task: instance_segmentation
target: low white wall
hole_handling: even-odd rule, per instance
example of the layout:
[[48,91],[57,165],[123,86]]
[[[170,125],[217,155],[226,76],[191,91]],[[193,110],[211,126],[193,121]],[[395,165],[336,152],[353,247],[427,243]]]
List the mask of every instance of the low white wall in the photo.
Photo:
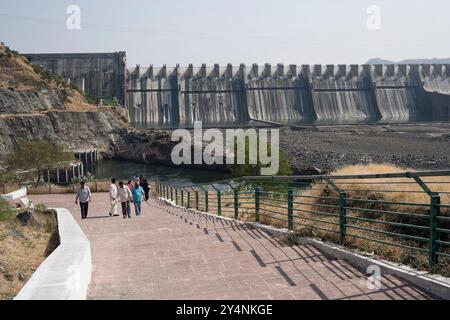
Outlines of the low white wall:
[[450,278],[446,278],[438,275],[430,274],[425,271],[418,271],[408,266],[395,263],[388,261],[376,259],[364,256],[360,253],[350,251],[348,248],[343,247],[314,239],[300,237],[296,239],[299,244],[309,244],[315,246],[317,249],[330,256],[348,261],[351,264],[365,270],[371,265],[375,265],[379,266],[382,272],[395,275],[442,299],[450,300]]
[[90,243],[71,213],[66,209],[56,209],[57,213],[59,235],[60,237],[60,244],[55,250],[39,267],[15,298],[15,300],[83,300],[87,298],[87,292],[91,277],[92,264]]
[[27,190],[26,188],[22,188],[18,190],[7,194],[0,195],[0,197],[1,197],[7,201],[11,201],[27,196]]

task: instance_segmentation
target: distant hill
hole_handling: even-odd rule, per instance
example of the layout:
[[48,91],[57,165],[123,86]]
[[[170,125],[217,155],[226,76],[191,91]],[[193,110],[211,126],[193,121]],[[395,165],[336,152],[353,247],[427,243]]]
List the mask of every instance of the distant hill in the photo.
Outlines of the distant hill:
[[450,58],[442,58],[422,59],[407,59],[400,61],[393,61],[387,60],[380,58],[374,58],[367,61],[367,64],[450,64]]

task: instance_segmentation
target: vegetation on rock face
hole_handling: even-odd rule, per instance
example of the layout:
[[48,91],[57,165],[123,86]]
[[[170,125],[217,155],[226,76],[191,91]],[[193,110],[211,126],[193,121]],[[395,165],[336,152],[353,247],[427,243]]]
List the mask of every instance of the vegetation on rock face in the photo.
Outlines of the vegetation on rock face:
[[60,88],[63,95],[66,100],[67,100],[67,98],[73,94],[73,91],[77,91],[82,94],[83,94],[82,90],[77,87],[74,83],[67,83],[63,77],[59,75],[53,74],[49,71],[45,71],[41,65],[33,64],[31,64],[32,67],[34,72],[38,74],[44,79],[48,81],[53,81]]
[[14,152],[8,155],[6,159],[6,163],[9,170],[18,170],[29,171],[37,185],[43,176],[47,173],[47,171],[55,168],[65,163],[75,160],[74,155],[68,152],[65,152],[61,146],[50,143],[50,142],[38,140],[23,140],[18,142],[17,147]]
[[108,96],[100,98],[98,98],[85,94],[83,94],[86,100],[89,104],[97,105],[110,106],[116,107],[120,105],[115,97]]

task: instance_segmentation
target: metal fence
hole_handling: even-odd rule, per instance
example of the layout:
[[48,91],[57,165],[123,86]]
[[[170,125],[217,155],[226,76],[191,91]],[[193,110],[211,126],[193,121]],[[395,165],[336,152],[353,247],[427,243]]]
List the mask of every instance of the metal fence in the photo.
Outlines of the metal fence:
[[422,257],[425,265],[431,267],[450,258],[450,171],[433,171],[359,175],[327,176],[305,176],[245,177],[208,184],[181,186],[170,185],[162,182],[156,182],[156,192],[162,198],[182,207],[234,218],[240,220],[258,222],[292,230],[302,235],[315,236],[377,253],[399,249],[401,255]]

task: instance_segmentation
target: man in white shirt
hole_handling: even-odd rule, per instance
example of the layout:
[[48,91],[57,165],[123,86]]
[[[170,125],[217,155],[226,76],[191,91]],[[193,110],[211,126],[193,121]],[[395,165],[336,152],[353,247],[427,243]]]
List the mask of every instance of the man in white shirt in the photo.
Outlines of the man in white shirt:
[[82,219],[87,219],[89,202],[91,202],[92,198],[91,192],[89,187],[85,185],[85,181],[81,181],[80,183],[80,187],[77,192],[75,202],[77,205],[79,200],[80,204],[81,214]]
[[123,218],[131,218],[131,214],[130,203],[132,199],[132,194],[128,186],[126,185],[121,181],[119,181],[119,184],[117,196],[118,201],[121,203]]
[[118,192],[116,184],[116,180],[114,177],[111,181],[111,184],[109,188],[110,204],[110,208],[109,215],[112,216],[118,216],[117,211],[117,203],[118,205],[117,196],[117,192]]

